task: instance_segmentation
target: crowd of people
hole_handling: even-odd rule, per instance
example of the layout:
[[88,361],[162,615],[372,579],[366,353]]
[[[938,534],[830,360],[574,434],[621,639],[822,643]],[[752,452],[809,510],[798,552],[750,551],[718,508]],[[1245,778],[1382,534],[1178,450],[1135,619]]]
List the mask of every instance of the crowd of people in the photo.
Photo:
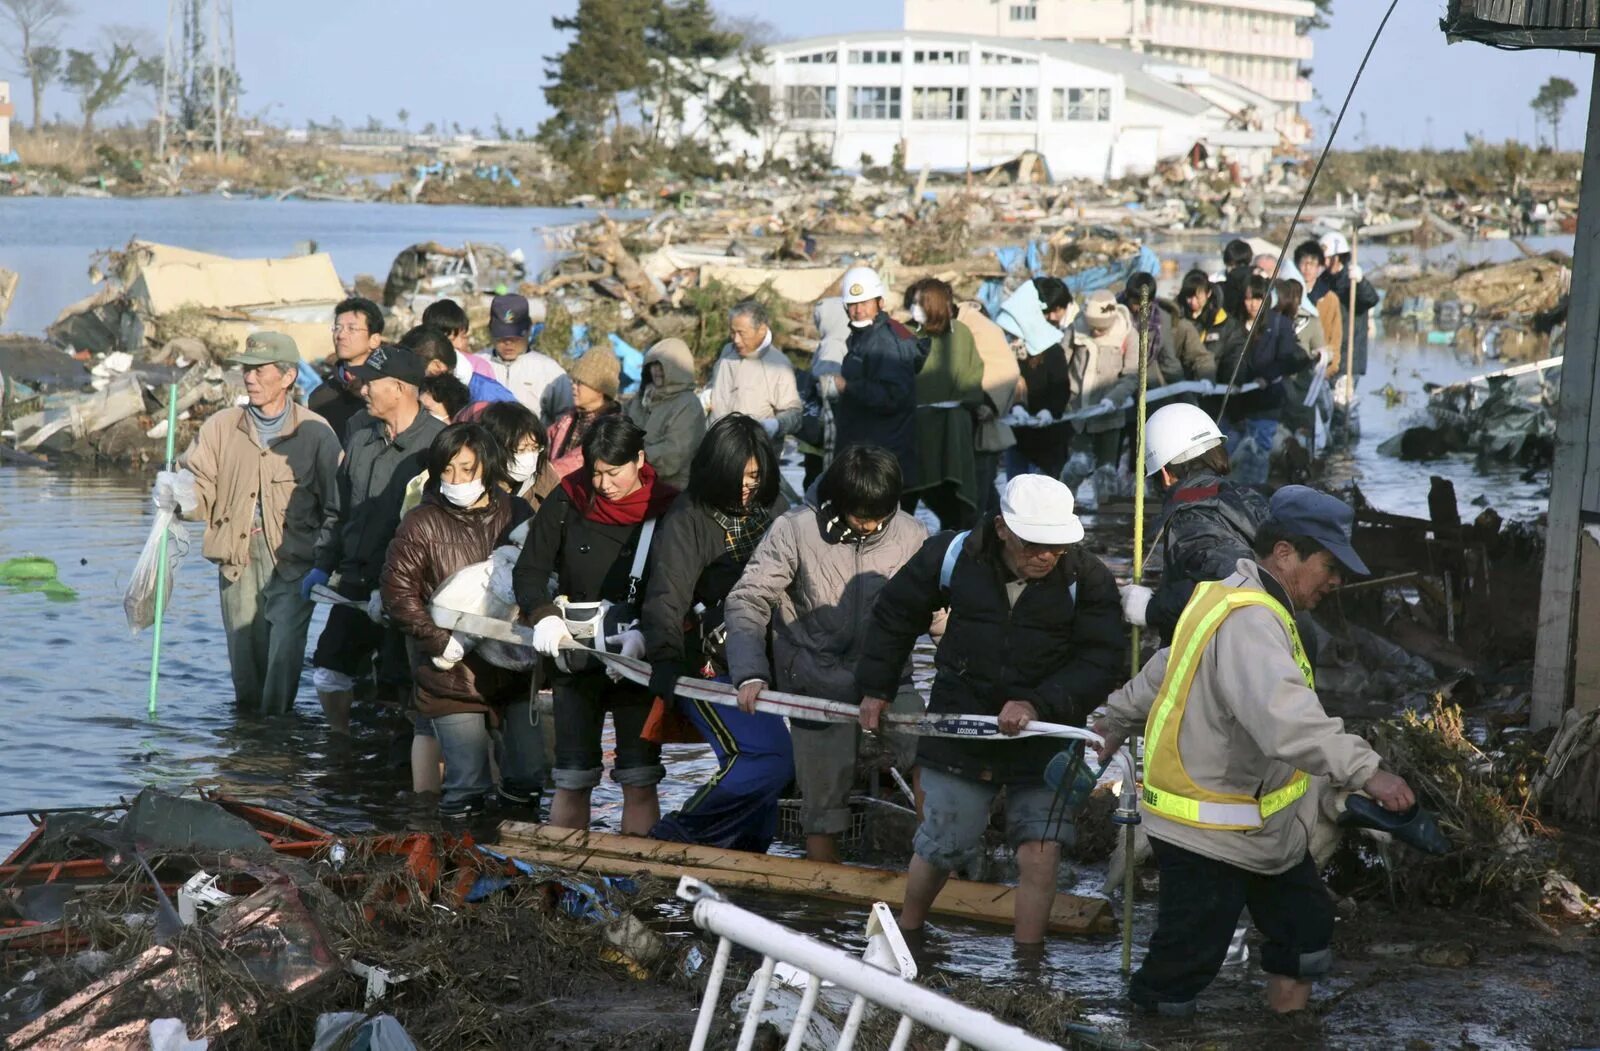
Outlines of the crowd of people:
[[[330,605],[310,663],[329,730],[348,734],[358,683],[411,713],[413,789],[439,793],[439,814],[454,822],[496,807],[548,823],[585,829],[607,765],[622,797],[622,833],[762,852],[777,836],[780,799],[797,784],[806,856],[834,862],[850,819],[861,733],[883,733],[894,765],[912,775],[919,815],[901,926],[919,931],[948,876],[977,857],[998,796],[1019,870],[1014,937],[1025,945],[1045,938],[1061,848],[1075,833],[1044,773],[1063,742],[1022,732],[1036,722],[1098,727],[1111,750],[1148,720],[1152,751],[1145,799],[1164,877],[1159,927],[1133,997],[1153,1010],[1182,1010],[1215,973],[1244,903],[1266,936],[1275,1007],[1294,1008],[1328,948],[1325,909],[1310,902],[1302,811],[1319,795],[1306,787],[1361,789],[1401,809],[1408,791],[1317,702],[1302,617],[1344,574],[1365,572],[1349,543],[1350,509],[1301,485],[1267,491],[1229,471],[1244,442],[1270,448],[1280,424],[1294,425],[1292,380],[1313,366],[1339,368],[1340,305],[1361,280],[1344,254],[1310,241],[1281,263],[1228,249],[1221,281],[1191,272],[1170,301],[1148,274],[1078,300],[1058,278],[1024,281],[992,316],[933,277],[912,283],[895,302],[873,269],[853,266],[816,312],[822,340],[809,369],[796,373],[760,303],[739,303],[702,387],[689,346],[667,338],[647,350],[640,376],[627,376],[609,345],[590,347],[567,368],[535,348],[529,301],[515,294],[493,299],[487,349],[473,352],[467,311],[444,299],[393,341],[377,304],[355,297],[335,307],[328,373],[303,405],[294,396],[301,349],[282,333],[253,334],[238,357],[248,400],[207,420],[178,470],[158,477],[155,502],[206,524],[204,555],[215,563],[237,701],[267,715],[295,705],[314,601]],[[1220,421],[1193,399],[1171,402],[1148,417],[1147,463],[1134,466],[1163,499],[1164,568],[1156,588],[1119,584],[1094,552],[1063,474],[1075,442],[1112,474],[1127,453],[1141,353],[1153,388],[1188,379],[1259,385],[1231,397]],[[525,647],[440,615],[441,596],[480,568],[485,598],[523,626]],[[684,740],[709,744],[718,768],[675,812],[661,814],[662,746]],[[999,740],[911,737],[889,716],[928,713],[992,718]],[[762,708],[768,690],[857,707],[857,723],[787,719]],[[1128,683],[1130,627],[1152,628],[1168,645]],[[911,650],[925,634],[934,638],[934,676],[926,699],[911,683]],[[721,681],[736,705],[683,696],[688,680]],[[784,478],[781,457],[792,440],[805,460],[802,492]],[[1181,886],[1214,888],[1217,915],[1184,902]]]

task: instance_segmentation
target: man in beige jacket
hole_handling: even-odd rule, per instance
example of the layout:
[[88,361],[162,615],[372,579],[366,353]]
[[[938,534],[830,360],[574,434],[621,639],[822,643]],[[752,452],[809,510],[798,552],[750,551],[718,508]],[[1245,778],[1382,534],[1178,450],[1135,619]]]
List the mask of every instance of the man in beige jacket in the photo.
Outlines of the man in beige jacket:
[[265,714],[281,714],[293,707],[301,674],[312,603],[301,595],[300,580],[312,566],[313,548],[325,513],[338,501],[336,480],[341,451],[340,439],[322,418],[291,400],[300,356],[293,339],[282,333],[260,332],[248,336],[245,350],[231,361],[242,367],[249,404],[220,411],[207,420],[184,457],[185,470],[158,475],[155,497],[158,506],[177,510],[181,516],[205,522],[202,554],[218,565],[222,615],[237,703]]
[[1333,908],[1308,850],[1319,794],[1309,790],[1312,777],[1326,777],[1335,787],[1363,790],[1387,810],[1405,811],[1416,801],[1403,779],[1379,769],[1380,756],[1323,710],[1293,617],[1295,610],[1311,609],[1348,574],[1368,572],[1349,541],[1353,512],[1338,499],[1303,486],[1285,486],[1272,497],[1269,518],[1257,529],[1253,559],[1241,559],[1232,577],[1199,585],[1180,619],[1169,647],[1157,653],[1135,679],[1113,694],[1096,729],[1105,738],[1104,759],[1143,725],[1146,765],[1141,811],[1161,873],[1157,927],[1128,994],[1137,1007],[1161,1014],[1187,1016],[1222,965],[1237,920],[1245,906],[1266,941],[1262,956],[1269,1006],[1280,1013],[1306,1007],[1313,979],[1329,973]]
[[709,423],[713,423],[730,413],[742,413],[758,420],[781,457],[785,437],[798,429],[802,408],[792,364],[773,341],[773,334],[765,308],[756,300],[745,300],[730,309],[730,340],[714,363],[710,381]]

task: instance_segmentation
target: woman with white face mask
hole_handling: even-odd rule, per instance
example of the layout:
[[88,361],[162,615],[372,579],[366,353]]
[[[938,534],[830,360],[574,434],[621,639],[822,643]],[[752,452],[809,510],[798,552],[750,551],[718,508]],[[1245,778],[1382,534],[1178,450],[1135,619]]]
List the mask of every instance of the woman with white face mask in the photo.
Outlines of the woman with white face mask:
[[477,420],[497,442],[506,457],[506,471],[501,483],[511,494],[525,500],[536,512],[547,496],[560,485],[561,478],[550,461],[546,439],[547,428],[534,412],[518,402],[496,402],[486,406]]
[[434,625],[428,606],[436,588],[459,569],[487,559],[514,528],[531,516],[531,508],[504,488],[505,459],[500,446],[483,426],[457,423],[440,432],[427,452],[428,477],[420,505],[404,518],[388,550],[381,580],[384,609],[406,638],[414,685],[415,729],[418,740],[435,737],[445,763],[440,816],[459,819],[478,813],[495,787],[489,765],[489,747],[493,738],[502,778],[501,795],[512,801],[538,800],[544,782],[544,751],[521,739],[516,730],[533,725],[528,713],[530,674],[500,668],[467,651],[467,640]]

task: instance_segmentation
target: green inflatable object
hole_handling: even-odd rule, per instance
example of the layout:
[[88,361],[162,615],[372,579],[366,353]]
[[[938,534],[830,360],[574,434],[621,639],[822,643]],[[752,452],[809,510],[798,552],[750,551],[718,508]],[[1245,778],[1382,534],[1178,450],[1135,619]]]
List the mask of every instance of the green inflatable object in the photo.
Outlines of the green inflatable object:
[[58,581],[56,564],[50,559],[38,556],[22,556],[0,562],[0,586],[19,593],[32,592],[43,593],[49,599],[59,601],[69,601],[77,599],[76,591]]

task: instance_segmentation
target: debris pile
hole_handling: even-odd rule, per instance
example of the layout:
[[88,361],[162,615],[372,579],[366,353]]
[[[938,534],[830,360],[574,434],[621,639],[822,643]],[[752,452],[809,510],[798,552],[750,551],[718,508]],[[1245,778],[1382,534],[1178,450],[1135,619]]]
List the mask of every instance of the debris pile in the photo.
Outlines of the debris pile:
[[1559,399],[1562,358],[1545,359],[1430,390],[1424,413],[1412,424],[1377,447],[1379,453],[1407,460],[1429,460],[1460,452],[1473,452],[1482,460],[1507,461],[1536,470],[1552,463],[1556,430],[1555,411]]
[[1469,350],[1483,360],[1527,361],[1547,355],[1556,337],[1554,333],[1565,319],[1572,274],[1570,258],[1557,251],[1500,264],[1464,268],[1453,275],[1405,264],[1388,267],[1376,278],[1386,291],[1382,310],[1388,334],[1407,334]]

